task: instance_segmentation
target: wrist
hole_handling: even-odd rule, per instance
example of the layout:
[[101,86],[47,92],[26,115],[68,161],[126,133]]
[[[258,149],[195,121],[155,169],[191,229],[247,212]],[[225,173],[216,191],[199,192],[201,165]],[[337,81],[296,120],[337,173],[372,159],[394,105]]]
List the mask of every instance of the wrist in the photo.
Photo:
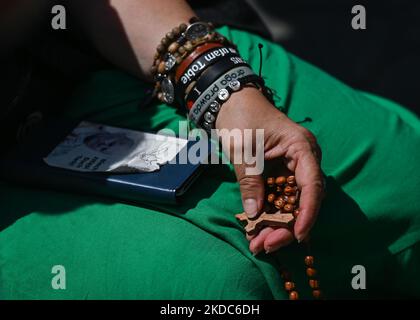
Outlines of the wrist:
[[229,100],[224,103],[220,111],[216,120],[215,127],[217,129],[231,129],[235,128],[244,129],[255,129],[263,126],[263,124],[270,121],[273,117],[273,115],[277,117],[286,117],[283,113],[273,106],[267,99],[260,90],[252,86],[247,86],[241,90],[232,94]]

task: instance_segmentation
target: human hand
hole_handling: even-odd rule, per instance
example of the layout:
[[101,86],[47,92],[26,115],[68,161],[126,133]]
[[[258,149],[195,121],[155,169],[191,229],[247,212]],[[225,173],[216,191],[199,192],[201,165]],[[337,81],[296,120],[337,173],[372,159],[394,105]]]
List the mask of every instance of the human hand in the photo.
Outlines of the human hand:
[[[242,133],[246,129],[264,129],[263,148],[265,160],[282,159],[284,166],[277,171],[282,172],[288,170],[294,173],[298,186],[301,191],[300,204],[300,213],[296,220],[293,231],[283,228],[277,229],[269,227],[263,229],[255,237],[247,237],[250,241],[250,249],[255,255],[263,250],[270,253],[292,242],[296,238],[299,242],[305,239],[315,222],[323,194],[323,177],[320,167],[321,151],[313,134],[302,126],[298,125],[277,109],[255,88],[246,87],[231,96],[221,109],[216,122],[216,129],[239,129]],[[264,183],[262,175],[249,175],[246,170],[251,165],[244,163],[233,163],[240,188],[244,210],[249,217],[255,217],[261,212],[264,202]],[[254,150],[258,149],[255,140],[251,141],[245,139],[241,142],[227,143],[220,134],[224,152],[232,156],[242,153],[249,143]]]

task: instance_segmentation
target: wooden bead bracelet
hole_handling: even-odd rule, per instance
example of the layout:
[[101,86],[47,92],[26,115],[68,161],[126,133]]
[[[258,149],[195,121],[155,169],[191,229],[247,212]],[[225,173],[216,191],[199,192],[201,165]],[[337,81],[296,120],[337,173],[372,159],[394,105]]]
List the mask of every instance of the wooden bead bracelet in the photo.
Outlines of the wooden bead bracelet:
[[[257,217],[252,219],[248,217],[245,213],[237,214],[236,218],[244,224],[245,230],[248,235],[255,235],[263,228],[267,226],[278,227],[291,228],[299,214],[299,200],[300,192],[296,184],[295,176],[280,176],[278,177],[269,177],[266,181],[266,201],[263,213]],[[322,299],[322,293],[320,289],[320,282],[317,277],[318,273],[315,267],[315,260],[313,255],[309,253],[304,257],[304,262],[306,269],[306,274],[309,279],[308,283],[312,291],[313,298],[318,299]],[[292,280],[291,275],[284,267],[281,267],[281,276],[284,282],[284,289],[288,292],[290,301],[299,299],[299,295],[295,284]],[[308,251],[310,250],[309,243],[309,238],[302,242],[307,246]]]
[[[153,95],[158,97],[159,100],[170,104],[174,102],[175,94],[174,84],[175,80],[174,76],[175,70],[182,63],[184,59],[201,46],[207,43],[215,43],[227,45],[234,47],[226,38],[214,31],[214,26],[210,23],[201,22],[195,16],[189,20],[189,25],[182,23],[167,33],[158,46],[154,57],[154,61],[150,71],[156,83]],[[184,65],[184,69],[189,67]]]

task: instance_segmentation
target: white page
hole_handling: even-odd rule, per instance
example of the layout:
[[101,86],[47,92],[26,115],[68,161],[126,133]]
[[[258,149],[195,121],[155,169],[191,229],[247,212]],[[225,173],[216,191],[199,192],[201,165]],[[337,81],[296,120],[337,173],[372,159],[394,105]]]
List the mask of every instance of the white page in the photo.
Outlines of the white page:
[[75,128],[44,160],[48,165],[61,168],[85,172],[152,172],[158,170],[160,166],[172,160],[177,154],[181,150],[186,146],[188,140],[173,137],[148,133],[126,129],[112,127],[88,122],[82,122]]

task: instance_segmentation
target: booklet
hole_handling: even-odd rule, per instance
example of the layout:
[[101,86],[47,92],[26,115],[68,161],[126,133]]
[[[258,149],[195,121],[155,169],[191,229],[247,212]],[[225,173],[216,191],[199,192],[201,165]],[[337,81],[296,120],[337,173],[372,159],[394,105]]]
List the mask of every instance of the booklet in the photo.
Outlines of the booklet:
[[[108,126],[84,121],[80,123],[59,119],[50,119],[24,143],[18,145],[0,158],[0,179],[21,185],[26,185],[38,188],[42,187],[76,193],[101,195],[107,197],[136,203],[153,202],[176,203],[181,199],[202,170],[203,164],[207,163],[211,145],[207,144],[203,149],[203,141],[190,141],[175,137]],[[195,158],[192,162],[186,156],[190,150],[194,150]],[[196,143],[201,143],[198,149]]]
[[137,172],[151,172],[159,170],[160,166],[174,159],[177,154],[187,145],[187,140],[169,136],[160,135],[114,127],[83,121],[60,143],[54,149],[44,160],[48,165],[66,169],[84,172],[116,172],[120,173]]

